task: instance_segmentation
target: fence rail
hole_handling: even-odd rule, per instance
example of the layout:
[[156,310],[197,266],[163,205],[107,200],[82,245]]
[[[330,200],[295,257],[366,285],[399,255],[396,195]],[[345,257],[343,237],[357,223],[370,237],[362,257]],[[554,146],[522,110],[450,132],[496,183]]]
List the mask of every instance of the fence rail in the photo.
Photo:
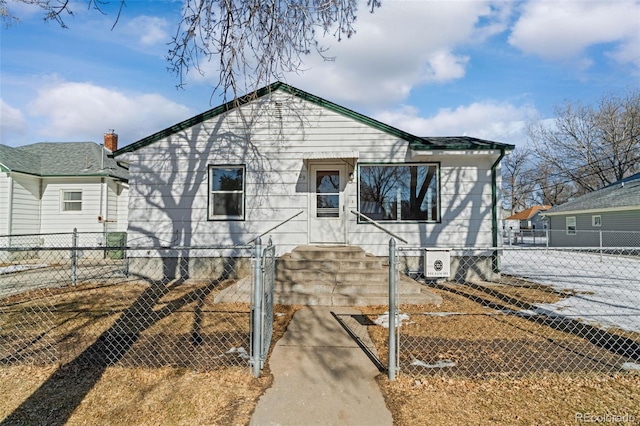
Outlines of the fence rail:
[[390,371],[412,375],[460,375],[464,376],[521,375],[539,372],[615,372],[640,369],[640,249],[631,247],[609,247],[605,250],[591,248],[503,247],[481,249],[465,248],[446,250],[450,261],[447,277],[427,276],[428,267],[425,248],[398,247],[395,251],[395,275],[389,280],[396,281],[399,274],[409,274],[442,298],[438,306],[419,306],[407,304],[409,295],[396,297],[396,330],[390,329],[390,339],[396,340],[397,348],[396,364],[388,366]]
[[[251,319],[252,297],[255,280],[253,265],[255,261],[255,246],[133,247],[118,244],[96,245],[101,236],[94,234],[52,234],[44,236],[22,236],[0,237],[0,305],[0,364],[31,364],[72,363],[80,365],[158,367],[167,366],[206,370],[236,366],[249,366],[253,356],[251,342]],[[264,249],[273,256],[273,245]],[[274,260],[267,260],[263,263],[270,266]]]

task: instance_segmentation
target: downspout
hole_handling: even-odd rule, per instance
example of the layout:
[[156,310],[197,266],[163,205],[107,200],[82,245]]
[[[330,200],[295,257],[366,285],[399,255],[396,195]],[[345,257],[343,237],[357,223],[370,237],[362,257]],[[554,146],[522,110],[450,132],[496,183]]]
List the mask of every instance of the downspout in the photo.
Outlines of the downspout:
[[[499,238],[498,231],[498,209],[497,202],[498,204],[497,185],[497,168],[504,157],[506,152],[506,151],[503,147],[498,158],[491,167],[492,189],[492,244],[494,248],[498,247]],[[500,268],[498,252],[494,251],[492,258],[492,268],[494,273],[500,273]]]

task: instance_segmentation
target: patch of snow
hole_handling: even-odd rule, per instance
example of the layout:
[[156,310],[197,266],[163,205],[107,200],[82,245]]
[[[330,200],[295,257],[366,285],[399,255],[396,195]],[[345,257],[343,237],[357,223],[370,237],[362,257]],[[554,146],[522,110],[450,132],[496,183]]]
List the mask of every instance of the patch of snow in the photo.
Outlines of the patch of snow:
[[28,265],[13,265],[4,267],[0,267],[0,275],[19,272],[25,271],[33,269],[39,269],[48,267],[48,264],[30,264]]
[[249,358],[249,356],[245,349],[242,347],[234,348],[236,347],[232,347],[225,353],[228,354],[237,354],[240,358],[247,359]]
[[429,364],[419,360],[416,359],[415,358],[411,364],[413,366],[417,366],[425,368],[433,368],[431,369],[442,368],[455,367],[456,363],[450,360],[440,360],[433,364]]
[[635,363],[631,362],[625,362],[624,364],[623,362],[622,368],[628,370],[640,370],[640,364]]
[[[389,315],[388,311],[383,314],[377,317],[373,322],[378,325],[379,325],[385,328],[389,328]],[[397,327],[401,327],[404,321],[408,325],[412,322],[408,322],[410,318],[407,314],[396,314],[396,318],[395,323]]]
[[556,290],[572,292],[568,296],[555,303],[538,304],[534,313],[549,315],[559,320],[570,318],[607,327],[614,327],[630,331],[640,331],[640,259],[626,256],[611,256],[577,251],[557,250],[511,250],[505,249],[501,258],[502,272],[538,283],[550,286]]

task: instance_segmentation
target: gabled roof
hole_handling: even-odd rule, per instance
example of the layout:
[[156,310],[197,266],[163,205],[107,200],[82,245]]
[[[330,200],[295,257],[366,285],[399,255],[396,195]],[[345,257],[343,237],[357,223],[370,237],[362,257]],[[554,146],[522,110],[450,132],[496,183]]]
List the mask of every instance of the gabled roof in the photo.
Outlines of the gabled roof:
[[506,218],[505,220],[529,220],[534,216],[540,211],[548,210],[552,206],[545,206],[537,205],[539,206],[534,206],[517,213]]
[[44,177],[99,176],[106,176],[124,180],[128,180],[128,170],[120,165],[99,145],[93,142],[42,142],[29,145],[14,147],[0,145],[0,170],[6,172],[15,172]]
[[201,123],[206,120],[210,119],[278,90],[282,91],[352,119],[409,142],[412,149],[417,150],[465,150],[469,149],[478,150],[513,150],[515,146],[513,145],[467,137],[419,137],[391,126],[347,108],[281,82],[275,82],[258,90],[253,95],[246,95],[235,101],[231,101],[160,131],[122,148],[114,152],[115,156],[134,151],[181,131]]
[[544,215],[552,216],[558,214],[573,213],[585,211],[616,210],[634,208],[640,209],[640,172],[605,187],[582,196],[561,205],[555,206]]

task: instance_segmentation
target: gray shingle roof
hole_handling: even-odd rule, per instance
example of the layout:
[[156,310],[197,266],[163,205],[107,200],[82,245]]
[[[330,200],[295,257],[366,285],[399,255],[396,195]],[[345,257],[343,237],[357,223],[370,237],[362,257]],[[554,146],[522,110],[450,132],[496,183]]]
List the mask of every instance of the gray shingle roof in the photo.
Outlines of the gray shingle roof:
[[93,142],[43,142],[17,147],[11,147],[0,144],[0,169],[12,172],[18,172],[45,177],[62,176],[108,176],[128,181],[128,170],[117,163],[113,158],[108,155],[108,151],[103,151],[101,146]]
[[585,211],[616,208],[637,207],[640,209],[640,172],[610,185],[577,198],[575,200],[556,206],[544,213],[550,215],[561,213],[579,211]]

